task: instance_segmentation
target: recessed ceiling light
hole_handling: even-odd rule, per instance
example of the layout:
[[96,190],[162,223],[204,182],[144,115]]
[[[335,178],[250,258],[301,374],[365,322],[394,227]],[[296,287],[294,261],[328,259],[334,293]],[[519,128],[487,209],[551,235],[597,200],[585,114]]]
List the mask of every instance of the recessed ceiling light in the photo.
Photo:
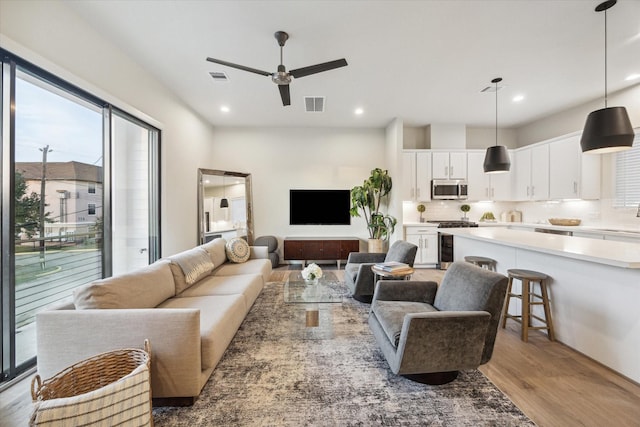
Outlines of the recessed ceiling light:
[[220,111],[224,113],[228,113],[230,110],[231,109],[227,106],[221,106],[220,109]]
[[520,94],[513,97],[513,102],[520,102],[524,100],[525,98],[525,96]]
[[357,115],[362,115],[364,112],[365,111],[361,108],[356,108],[354,112]]
[[640,74],[636,73],[632,74],[631,74],[624,79],[627,81],[634,80],[640,78]]

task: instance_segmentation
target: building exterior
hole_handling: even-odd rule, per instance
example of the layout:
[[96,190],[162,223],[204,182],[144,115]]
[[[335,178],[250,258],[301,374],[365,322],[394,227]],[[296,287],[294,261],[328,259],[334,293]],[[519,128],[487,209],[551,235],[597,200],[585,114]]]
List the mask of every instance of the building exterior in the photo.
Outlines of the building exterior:
[[[92,231],[97,220],[102,219],[102,206],[103,178],[102,167],[74,161],[67,162],[50,162],[46,163],[45,208],[50,222],[45,223],[45,237],[59,237],[68,240],[73,236],[74,240],[81,241]],[[15,167],[24,177],[28,194],[34,192],[40,195],[43,166],[41,162],[17,162]]]

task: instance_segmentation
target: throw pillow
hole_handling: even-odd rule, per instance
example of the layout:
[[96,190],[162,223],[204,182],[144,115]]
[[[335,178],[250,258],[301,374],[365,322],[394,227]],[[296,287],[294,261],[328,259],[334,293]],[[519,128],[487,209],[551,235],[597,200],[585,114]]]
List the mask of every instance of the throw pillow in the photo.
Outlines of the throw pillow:
[[229,240],[226,245],[226,253],[227,257],[231,262],[238,263],[243,263],[247,261],[250,256],[250,249],[248,243],[242,238],[237,237]]
[[207,251],[200,247],[198,247],[167,257],[171,262],[170,266],[174,277],[176,294],[179,294],[202,278],[210,274],[214,267],[214,265]]

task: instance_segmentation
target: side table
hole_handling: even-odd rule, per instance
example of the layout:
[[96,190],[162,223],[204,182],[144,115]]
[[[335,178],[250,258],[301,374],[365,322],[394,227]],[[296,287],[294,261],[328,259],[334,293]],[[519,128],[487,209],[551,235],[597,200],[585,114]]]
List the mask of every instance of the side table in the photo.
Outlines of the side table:
[[373,265],[371,269],[374,274],[374,289],[377,282],[380,278],[392,278],[405,280],[409,280],[415,271],[412,267],[408,267],[404,269],[392,272],[384,270]]

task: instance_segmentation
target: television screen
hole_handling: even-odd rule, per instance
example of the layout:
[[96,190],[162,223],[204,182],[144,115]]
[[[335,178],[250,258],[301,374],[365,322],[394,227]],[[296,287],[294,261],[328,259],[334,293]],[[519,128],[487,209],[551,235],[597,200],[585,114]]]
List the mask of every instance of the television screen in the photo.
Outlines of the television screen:
[[290,225],[350,225],[351,219],[349,212],[350,206],[350,190],[290,190]]

